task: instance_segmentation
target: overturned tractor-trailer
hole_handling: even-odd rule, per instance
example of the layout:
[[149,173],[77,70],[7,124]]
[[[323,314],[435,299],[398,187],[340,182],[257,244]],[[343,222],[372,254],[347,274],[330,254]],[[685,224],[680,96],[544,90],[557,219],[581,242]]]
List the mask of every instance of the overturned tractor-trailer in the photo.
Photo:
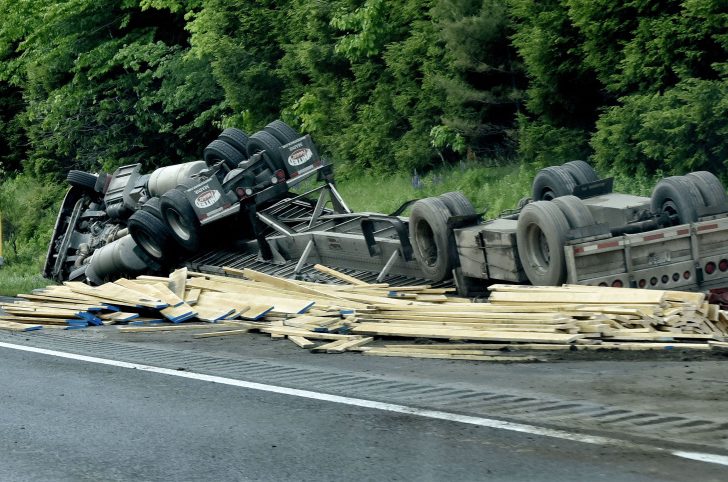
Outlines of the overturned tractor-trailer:
[[310,136],[303,136],[281,121],[276,121],[250,136],[235,128],[226,129],[203,150],[203,160],[159,168],[150,174],[142,174],[138,164],[120,167],[112,175],[71,171],[67,177],[71,187],[63,201],[48,250],[44,276],[58,280],[81,280],[96,284],[127,275],[162,272],[184,264],[198,271],[222,274],[222,266],[253,267],[285,276],[306,275],[313,264],[321,263],[368,279],[393,283],[442,282],[453,280],[462,294],[475,294],[494,281],[551,285],[573,283],[603,286],[695,290],[728,285],[728,196],[717,177],[705,171],[661,179],[648,198],[612,192],[612,179],[601,179],[590,165],[580,160],[540,170],[533,181],[531,197],[498,218],[484,221],[464,195],[454,192],[406,203],[392,215],[351,211],[335,188],[332,168],[319,155]]

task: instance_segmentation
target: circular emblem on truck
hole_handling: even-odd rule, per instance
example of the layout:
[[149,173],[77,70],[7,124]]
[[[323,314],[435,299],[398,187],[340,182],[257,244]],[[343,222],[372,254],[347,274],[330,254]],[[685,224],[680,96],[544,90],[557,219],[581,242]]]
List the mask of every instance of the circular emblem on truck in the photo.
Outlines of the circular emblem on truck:
[[298,166],[303,164],[309,161],[313,156],[313,152],[308,148],[299,148],[291,153],[288,158],[288,164],[292,166]]
[[207,208],[215,204],[221,197],[220,192],[216,190],[209,190],[211,191],[206,191],[198,195],[194,202],[198,208]]

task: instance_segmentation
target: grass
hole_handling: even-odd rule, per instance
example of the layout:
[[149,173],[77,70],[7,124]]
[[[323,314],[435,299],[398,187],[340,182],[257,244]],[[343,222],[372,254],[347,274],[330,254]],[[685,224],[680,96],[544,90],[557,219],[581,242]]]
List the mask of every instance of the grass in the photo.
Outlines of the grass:
[[[538,167],[511,164],[506,166],[486,167],[479,165],[467,165],[437,170],[420,177],[417,183],[410,174],[365,174],[338,180],[337,186],[343,197],[352,210],[385,213],[391,213],[408,200],[434,196],[451,191],[461,191],[473,204],[478,212],[486,212],[485,219],[493,219],[505,210],[514,208],[519,199],[530,195],[531,184]],[[12,296],[54,283],[40,276],[40,266],[45,253],[23,252],[16,257],[8,255],[4,266],[0,267],[0,296]],[[661,173],[652,176],[642,175],[633,176],[615,175],[615,191],[648,196]],[[47,241],[34,239],[35,243],[26,243],[24,251],[33,251]],[[55,218],[55,209],[49,213],[52,222]],[[301,186],[302,191],[312,186]],[[43,237],[35,232],[35,238]]]
[[35,264],[8,262],[6,259],[6,263],[0,268],[0,296],[14,296],[21,293],[28,293],[34,289],[43,287],[56,283],[43,277]]
[[498,167],[468,166],[461,168],[434,171],[421,177],[416,188],[411,175],[404,174],[368,175],[347,178],[338,182],[336,186],[352,210],[388,213],[393,212],[407,200],[436,196],[449,191],[461,191],[473,204],[478,212],[486,212],[486,218],[495,218],[503,211],[514,207],[519,199],[530,194],[531,181],[537,169],[510,165]]

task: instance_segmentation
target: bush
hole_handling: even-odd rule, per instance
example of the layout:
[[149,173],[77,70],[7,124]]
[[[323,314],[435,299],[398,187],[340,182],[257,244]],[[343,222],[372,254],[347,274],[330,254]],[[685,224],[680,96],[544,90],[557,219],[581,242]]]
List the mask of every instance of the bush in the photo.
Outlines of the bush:
[[598,122],[598,129],[592,140],[598,166],[606,170],[614,169],[630,174],[636,173],[641,164],[649,174],[661,169],[671,174],[682,174],[689,171],[706,170],[719,174],[724,172],[728,158],[728,144],[724,141],[728,135],[728,86],[725,82],[692,79],[681,83],[661,94],[632,95],[621,99],[622,105],[609,109]]

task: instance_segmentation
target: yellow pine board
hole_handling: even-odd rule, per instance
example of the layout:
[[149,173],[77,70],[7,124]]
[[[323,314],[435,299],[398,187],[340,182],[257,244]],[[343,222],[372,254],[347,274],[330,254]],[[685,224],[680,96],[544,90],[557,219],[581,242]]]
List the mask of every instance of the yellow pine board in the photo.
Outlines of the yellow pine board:
[[[347,300],[331,293],[310,287],[301,285],[293,281],[273,276],[250,269],[243,269],[242,273],[245,277],[283,290],[307,295],[311,295],[326,299],[332,299],[338,302],[346,302]],[[241,270],[226,267],[222,268],[226,271],[232,270],[237,273]]]
[[[235,292],[222,292],[222,296],[212,292],[206,291],[200,296],[200,300],[209,298],[213,299],[226,300],[229,302],[231,297],[239,304],[252,305],[266,305],[273,306],[276,312],[295,314],[299,314],[308,310],[314,303],[313,301],[304,300],[286,297],[261,295],[250,290],[243,289]],[[192,284],[195,280],[191,280],[188,284]],[[205,288],[204,283],[201,287]]]
[[412,352],[390,350],[375,348],[362,352],[368,356],[381,356],[396,357],[419,358],[446,359],[462,360],[485,361],[495,361],[522,362],[539,361],[539,358],[527,356],[482,355],[470,355],[442,353]]
[[187,268],[183,267],[172,272],[169,276],[169,280],[168,287],[176,296],[180,298],[184,298],[185,291],[188,272]]
[[327,267],[319,264],[315,264],[314,269],[320,272],[328,275],[350,284],[353,285],[366,285],[369,284],[349,275],[347,275],[332,268]]
[[300,336],[294,336],[288,336],[287,338],[296,345],[301,348],[308,349],[316,346],[316,343],[304,337]]
[[202,291],[200,288],[191,288],[187,290],[185,295],[184,299],[187,304],[191,306],[196,304]]
[[196,338],[204,338],[219,337],[246,334],[250,331],[250,328],[241,328],[239,329],[211,332],[195,334],[191,337]]
[[312,339],[335,340],[349,340],[354,338],[358,339],[361,337],[355,337],[350,335],[346,335],[327,333],[323,333],[313,332],[306,330],[287,327],[260,327],[259,330],[265,333],[289,336],[300,336]]
[[512,341],[558,343],[569,343],[584,337],[584,335],[576,334],[542,333],[532,333],[470,330],[428,327],[419,328],[415,326],[394,326],[384,323],[360,323],[352,327],[351,333],[386,336],[400,336],[405,337],[458,339],[480,341]]
[[533,292],[526,290],[516,291],[492,292],[489,298],[490,303],[540,303],[544,302],[555,303],[604,304],[642,303],[660,305],[664,300],[664,294],[660,291],[620,289],[619,294],[611,291],[601,292],[577,292],[564,290],[556,291]]

